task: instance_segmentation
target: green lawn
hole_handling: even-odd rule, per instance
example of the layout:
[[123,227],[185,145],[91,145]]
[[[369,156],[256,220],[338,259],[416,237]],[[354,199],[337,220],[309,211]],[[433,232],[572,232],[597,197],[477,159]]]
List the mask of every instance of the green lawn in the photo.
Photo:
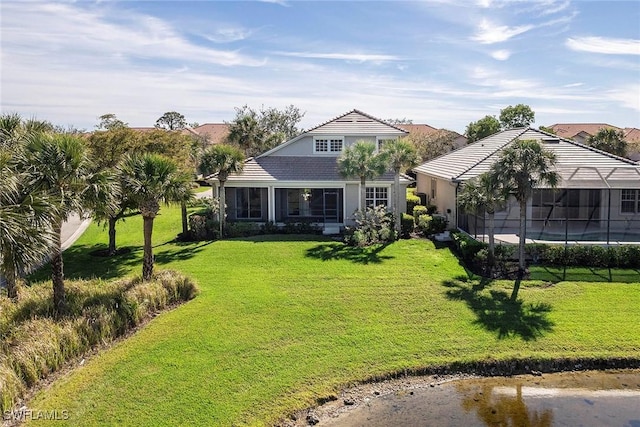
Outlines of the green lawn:
[[[436,364],[485,359],[631,356],[640,357],[640,331],[631,325],[640,325],[640,283],[561,282],[550,286],[546,279],[522,283],[517,304],[509,300],[514,282],[494,282],[484,286],[470,279],[447,248],[437,249],[427,240],[400,241],[386,247],[362,251],[314,236],[305,238],[281,236],[189,244],[169,243],[180,230],[179,210],[162,208],[154,233],[157,268],[179,269],[197,279],[202,292],[197,298],[157,318],[131,338],[98,355],[36,396],[29,406],[34,410],[69,410],[71,425],[267,425],[293,410],[303,408],[349,384],[377,375]],[[106,243],[106,231],[93,224],[72,249],[64,253],[66,277],[106,276],[112,277],[140,270],[142,230],[140,218],[132,217],[119,226],[119,244],[133,249],[117,260],[94,258],[87,253]]]

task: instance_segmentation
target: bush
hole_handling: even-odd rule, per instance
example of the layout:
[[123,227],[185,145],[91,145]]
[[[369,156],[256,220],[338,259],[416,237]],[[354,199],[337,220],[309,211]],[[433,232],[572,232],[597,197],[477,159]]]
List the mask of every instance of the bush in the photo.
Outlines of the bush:
[[427,214],[433,216],[437,211],[437,206],[433,205],[427,205],[426,208]]
[[478,252],[486,247],[487,245],[474,239],[474,238],[465,233],[458,231],[453,231],[451,235],[455,250],[464,261],[468,263],[472,263]]
[[414,207],[412,211],[416,226],[418,224],[419,218],[422,215],[428,215],[426,206],[418,205]]
[[423,214],[418,217],[418,222],[416,226],[416,230],[425,237],[440,233],[446,230],[447,222],[445,218],[441,216],[432,216],[425,214]]
[[354,246],[362,247],[371,245],[391,242],[395,240],[395,233],[393,227],[393,215],[387,211],[385,206],[377,206],[374,208],[368,208],[363,212],[359,210],[354,213],[356,227],[347,227],[345,235],[345,243]]
[[416,195],[415,194],[415,189],[408,189],[407,192],[406,199],[407,207],[406,212],[411,213],[413,212],[414,207],[420,205],[421,201],[420,197]]
[[414,217],[411,215],[404,213],[402,214],[401,223],[401,237],[407,239],[405,238],[409,238],[414,229]]
[[315,224],[315,221],[309,219],[309,220],[296,219],[294,220],[286,220],[284,226],[282,230],[285,234],[317,234],[322,232],[322,227]]
[[225,237],[232,238],[243,237],[247,237],[255,235],[261,234],[261,229],[260,225],[254,222],[229,222],[225,224],[224,233]]
[[197,293],[195,282],[182,274],[170,271],[161,271],[156,273],[151,281],[143,282],[139,277],[110,282],[104,282],[98,279],[87,281],[67,281],[68,314],[64,317],[55,319],[52,307],[52,293],[50,284],[44,283],[22,289],[19,303],[13,303],[4,297],[0,297],[0,399],[0,412],[9,411],[24,394],[27,388],[32,386],[71,359],[82,355],[96,345],[104,344],[125,333],[158,311],[180,302],[194,298]]

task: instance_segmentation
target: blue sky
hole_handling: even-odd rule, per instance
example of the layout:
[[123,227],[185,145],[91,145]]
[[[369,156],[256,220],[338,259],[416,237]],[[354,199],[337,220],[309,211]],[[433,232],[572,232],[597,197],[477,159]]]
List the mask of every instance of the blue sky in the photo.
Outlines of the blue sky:
[[1,5],[1,110],[91,130],[101,114],[114,113],[132,126],[152,126],[165,111],[180,111],[189,122],[218,122],[233,120],[235,107],[245,105],[283,108],[292,103],[307,113],[301,124],[306,129],[356,108],[380,118],[402,118],[463,132],[467,124],[488,114],[497,115],[506,105],[529,104],[536,113],[536,126],[572,122],[603,122],[622,127],[640,127],[640,1],[430,1],[416,2],[198,1],[96,1],[32,2],[2,0]]

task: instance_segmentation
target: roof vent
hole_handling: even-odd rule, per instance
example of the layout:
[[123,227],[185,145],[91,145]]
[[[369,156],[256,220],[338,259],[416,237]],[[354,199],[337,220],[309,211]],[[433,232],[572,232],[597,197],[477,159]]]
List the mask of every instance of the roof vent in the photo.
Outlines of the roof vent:
[[542,143],[547,144],[557,144],[561,141],[560,140],[559,138],[554,138],[550,137],[548,138],[542,138]]

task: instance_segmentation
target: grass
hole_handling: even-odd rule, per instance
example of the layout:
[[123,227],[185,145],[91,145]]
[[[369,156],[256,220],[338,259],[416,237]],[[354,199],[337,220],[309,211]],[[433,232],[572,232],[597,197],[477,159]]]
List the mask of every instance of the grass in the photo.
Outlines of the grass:
[[[568,281],[550,285],[545,278],[520,284],[517,302],[510,299],[514,282],[481,283],[470,278],[450,251],[425,240],[400,241],[385,247],[357,250],[314,236],[268,236],[208,243],[178,244],[169,242],[180,230],[179,211],[163,208],[153,233],[158,267],[176,269],[196,279],[201,290],[199,297],[173,311],[160,315],[135,335],[98,356],[37,395],[30,405],[31,410],[69,410],[68,425],[269,425],[294,410],[304,408],[350,384],[376,376],[438,364],[519,358],[610,357],[640,357],[640,333],[630,325],[640,324],[640,283],[603,283]],[[65,257],[65,273],[70,277],[128,274],[141,268],[141,223],[136,217],[119,226],[119,243],[133,250],[120,261],[93,258],[87,253],[106,243],[106,233],[93,224]]]

